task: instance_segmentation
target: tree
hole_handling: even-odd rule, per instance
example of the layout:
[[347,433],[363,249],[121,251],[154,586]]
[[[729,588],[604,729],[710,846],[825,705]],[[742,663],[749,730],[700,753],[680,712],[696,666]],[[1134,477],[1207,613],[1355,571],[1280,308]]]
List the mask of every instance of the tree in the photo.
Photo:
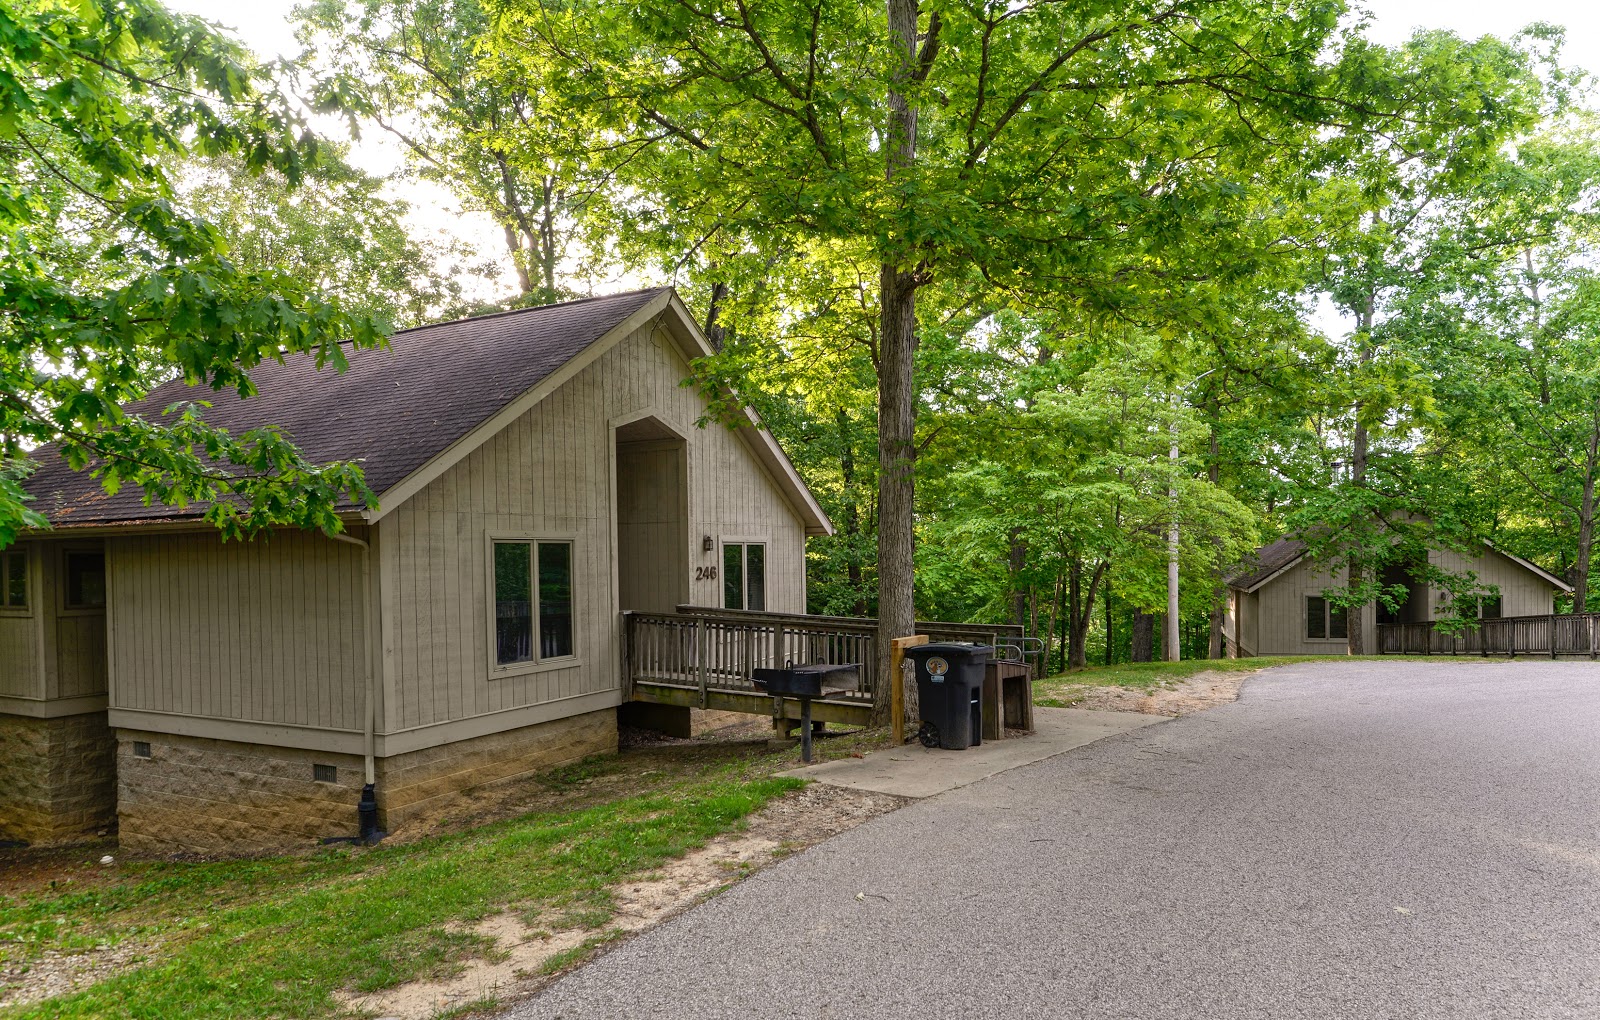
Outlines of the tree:
[[[1270,254],[1272,231],[1260,227],[1267,201],[1255,187],[1264,163],[1298,160],[1312,121],[1332,125],[1355,110],[1339,65],[1322,61],[1324,50],[1341,46],[1337,5],[1188,0],[1126,3],[920,6],[917,0],[780,2],[754,7],[739,0],[679,1],[648,9],[584,0],[500,0],[494,62],[518,68],[582,148],[572,159],[608,186],[621,233],[669,266],[683,266],[716,237],[728,248],[767,251],[804,239],[846,248],[847,258],[877,266],[875,363],[878,397],[878,611],[883,638],[909,633],[913,620],[914,463],[917,455],[915,357],[925,316],[921,296],[954,281],[958,293],[974,279],[1001,292],[1048,293],[1098,309],[1209,304],[1230,280],[1247,279]],[[533,131],[511,124],[506,137],[525,140]]]
[[[149,0],[53,5],[0,0],[0,284],[0,460],[13,460],[36,445],[54,442],[73,468],[93,470],[109,489],[135,483],[152,499],[175,504],[209,501],[205,516],[227,535],[279,523],[338,530],[336,508],[347,499],[371,499],[357,464],[313,465],[270,426],[233,436],[207,425],[193,405],[157,421],[125,416],[118,405],[143,395],[151,383],[174,376],[250,394],[250,369],[265,359],[308,353],[321,363],[344,364],[343,342],[366,348],[381,342],[379,324],[311,291],[288,273],[236,265],[218,229],[182,207],[170,168],[194,158],[237,157],[249,172],[273,171],[297,185],[322,145],[306,124],[301,109],[242,48],[196,19],[172,14]],[[29,508],[14,466],[0,482],[0,547],[45,520]],[[316,86],[308,99],[313,109],[332,112],[347,97]]]
[[[1301,493],[1294,528],[1309,540],[1314,559],[1347,568],[1346,588],[1329,596],[1349,610],[1348,649],[1352,655],[1367,651],[1360,608],[1377,600],[1395,601],[1380,577],[1386,565],[1399,562],[1428,573],[1426,550],[1434,540],[1461,542],[1459,522],[1450,518],[1445,500],[1423,498],[1450,488],[1415,442],[1416,430],[1426,424],[1432,397],[1427,377],[1418,368],[1418,330],[1426,328],[1427,315],[1407,314],[1461,279],[1460,251],[1436,240],[1443,212],[1475,188],[1503,145],[1538,122],[1549,95],[1536,72],[1540,63],[1554,58],[1538,49],[1550,34],[1541,30],[1513,45],[1490,37],[1468,42],[1446,32],[1420,32],[1394,51],[1374,51],[1374,64],[1407,95],[1408,118],[1345,149],[1341,169],[1347,185],[1340,212],[1348,228],[1329,237],[1326,290],[1337,306],[1352,317],[1355,329],[1339,343],[1341,389],[1334,397],[1347,408],[1333,428],[1345,441],[1335,464],[1327,463]],[[1470,587],[1469,581],[1438,574],[1435,582]]]
[[490,26],[485,9],[475,0],[317,0],[295,9],[303,41],[312,47],[302,59],[325,73],[339,73],[348,78],[370,116],[404,145],[414,174],[447,187],[470,207],[489,213],[502,230],[524,303],[548,303],[571,295],[560,279],[563,260],[571,255],[570,208],[582,198],[570,191],[572,176],[555,158],[553,140],[573,127],[546,116],[542,100],[516,73],[502,73],[492,61],[479,60],[479,47]]
[[489,276],[492,268],[479,262],[476,251],[459,240],[417,238],[407,229],[408,203],[385,195],[385,181],[350,166],[332,146],[324,146],[297,187],[273,169],[252,173],[236,155],[195,162],[177,183],[182,204],[202,211],[226,243],[229,259],[241,270],[278,273],[295,279],[310,292],[338,300],[347,311],[373,319],[386,331],[464,315],[468,307],[461,284],[466,276]]
[[1499,496],[1486,502],[1483,530],[1505,533],[1511,546],[1536,549],[1563,569],[1574,588],[1573,612],[1589,610],[1600,473],[1600,274],[1595,270],[1600,224],[1593,209],[1600,194],[1600,151],[1592,137],[1593,117],[1579,117],[1575,122],[1520,141],[1514,153],[1502,158],[1452,216],[1448,240],[1470,258],[1447,309],[1431,315],[1435,340],[1428,352],[1428,368],[1438,377],[1440,433],[1454,438],[1462,453],[1455,459],[1480,493]]

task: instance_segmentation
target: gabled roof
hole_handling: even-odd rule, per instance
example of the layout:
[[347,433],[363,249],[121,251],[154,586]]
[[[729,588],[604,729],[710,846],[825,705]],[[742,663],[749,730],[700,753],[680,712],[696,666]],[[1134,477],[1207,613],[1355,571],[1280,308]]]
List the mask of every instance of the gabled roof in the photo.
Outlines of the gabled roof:
[[[379,497],[381,511],[363,513],[369,520],[381,517],[625,336],[665,312],[687,358],[712,352],[672,288],[656,288],[464,319],[397,332],[386,349],[352,352],[346,372],[317,368],[310,354],[264,363],[250,373],[260,392],[248,400],[175,379],[126,409],[157,421],[165,407],[184,401],[209,401],[202,418],[234,433],[265,424],[277,425],[312,462],[360,459],[369,486]],[[40,469],[25,482],[39,509],[56,528],[154,523],[198,519],[204,506],[144,505],[142,490],[129,486],[111,496],[86,472],[73,472],[50,445],[33,452]],[[831,524],[774,440],[747,411],[750,428],[739,430],[805,520],[808,533],[831,533]]]
[[1294,565],[1306,554],[1306,543],[1302,540],[1285,537],[1259,549],[1236,573],[1227,579],[1228,586],[1250,592],[1254,592],[1266,583]]
[[1571,595],[1574,590],[1572,585],[1540,567],[1536,564],[1512,553],[1485,542],[1484,546],[1488,549],[1513,561],[1541,578],[1559,590]]
[[[1253,593],[1300,562],[1306,554],[1307,544],[1302,540],[1285,537],[1257,550],[1248,562],[1226,580],[1229,587]],[[1563,592],[1572,593],[1571,585],[1528,560],[1484,542],[1484,548],[1507,558]]]

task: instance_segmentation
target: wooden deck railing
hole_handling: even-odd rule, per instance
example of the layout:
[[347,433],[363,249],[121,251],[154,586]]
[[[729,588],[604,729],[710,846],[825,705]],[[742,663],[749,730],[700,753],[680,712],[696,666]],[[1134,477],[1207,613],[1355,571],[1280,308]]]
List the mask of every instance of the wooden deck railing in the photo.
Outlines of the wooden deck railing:
[[[630,694],[637,683],[698,688],[702,705],[709,690],[762,694],[752,680],[754,668],[780,667],[788,663],[860,663],[861,671],[860,691],[838,696],[837,700],[870,704],[877,667],[876,620],[813,616],[682,606],[674,613],[624,612],[624,688]],[[1010,639],[1020,649],[1023,629],[1014,625],[984,625],[919,622],[916,630],[936,640],[998,644]]]
[[1453,632],[1440,629],[1436,622],[1381,624],[1377,626],[1379,654],[1487,655],[1527,655],[1600,657],[1600,613],[1575,615],[1543,615],[1480,620],[1476,626]]

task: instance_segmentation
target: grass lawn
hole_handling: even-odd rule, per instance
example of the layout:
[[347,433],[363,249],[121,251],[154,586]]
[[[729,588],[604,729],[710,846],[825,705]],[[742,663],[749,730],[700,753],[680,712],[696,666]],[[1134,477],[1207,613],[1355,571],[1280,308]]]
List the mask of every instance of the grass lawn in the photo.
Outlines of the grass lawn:
[[[575,925],[598,928],[612,916],[610,887],[629,876],[649,871],[722,833],[739,828],[746,816],[801,783],[771,775],[797,763],[796,752],[769,752],[763,743],[729,743],[640,750],[591,760],[542,776],[538,810],[520,817],[408,842],[396,840],[373,848],[340,847],[278,857],[222,862],[153,860],[97,865],[107,846],[75,851],[54,881],[15,888],[0,880],[0,972],[52,953],[72,953],[95,947],[152,946],[144,963],[74,994],[0,1011],[3,1018],[295,1018],[338,1015],[335,990],[372,991],[422,977],[447,977],[464,959],[494,951],[488,940],[468,930],[471,923],[504,908],[558,914]],[[844,755],[882,739],[866,734],[823,740],[818,749],[828,756]],[[559,962],[569,964],[594,947],[588,946]]]

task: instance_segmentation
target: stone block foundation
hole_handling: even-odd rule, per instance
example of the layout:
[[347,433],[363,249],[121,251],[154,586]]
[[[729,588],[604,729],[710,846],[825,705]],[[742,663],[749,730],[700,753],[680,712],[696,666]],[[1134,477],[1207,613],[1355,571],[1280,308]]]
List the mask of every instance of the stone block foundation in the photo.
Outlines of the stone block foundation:
[[115,738],[107,725],[104,711],[56,718],[36,718],[0,714],[0,839],[24,841],[38,846],[92,839],[115,825]]
[[[118,815],[121,845],[140,852],[230,854],[272,851],[317,843],[326,838],[358,835],[357,806],[365,776],[361,756],[126,730],[117,730]],[[408,821],[437,814],[477,790],[514,781],[577,759],[616,750],[615,710],[605,710],[378,759],[376,766],[380,826],[390,832],[402,831]],[[148,744],[149,758],[135,754],[135,743]]]
[[400,831],[409,819],[438,814],[472,792],[515,781],[593,755],[617,751],[616,709],[606,709],[381,759],[378,763],[380,823],[387,831]]

